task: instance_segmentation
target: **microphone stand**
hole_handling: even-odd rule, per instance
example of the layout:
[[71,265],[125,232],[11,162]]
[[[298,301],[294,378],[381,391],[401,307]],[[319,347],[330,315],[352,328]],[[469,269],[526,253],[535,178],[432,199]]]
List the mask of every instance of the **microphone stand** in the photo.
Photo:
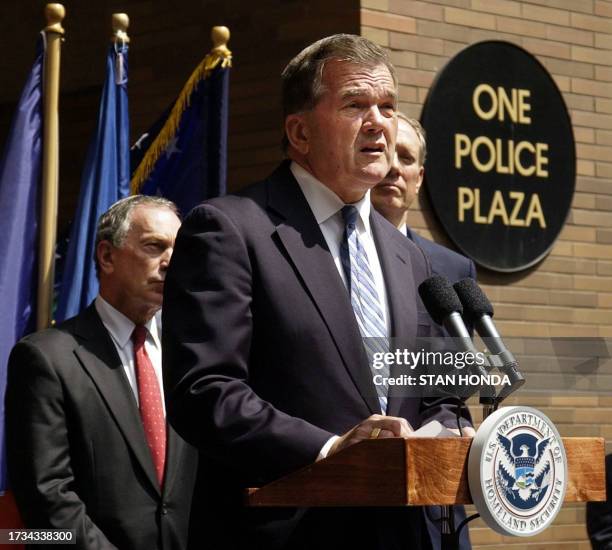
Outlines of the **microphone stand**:
[[[473,366],[476,374],[485,374],[496,367],[510,378],[510,383],[502,387],[498,394],[492,385],[485,385],[480,388],[479,402],[482,407],[483,415],[483,421],[498,408],[501,403],[525,383],[525,378],[518,369],[518,363],[512,354],[507,349],[495,354],[486,353],[486,364],[482,366]],[[470,521],[477,518],[480,514],[475,514],[463,520],[456,530],[452,505],[441,506],[440,530],[441,534],[441,550],[459,550],[459,539],[461,531]],[[496,349],[496,345],[483,338],[488,347]]]
[[[472,519],[476,519],[477,514],[467,519],[461,523],[458,529],[455,528],[454,514],[452,505],[443,505],[441,508],[440,529],[441,537],[441,550],[459,550],[459,539],[462,528]],[[480,387],[479,402],[483,409],[483,420],[496,409],[498,405],[496,391],[494,386],[488,384]],[[485,375],[497,365],[493,364],[490,360],[490,356],[487,355],[485,365],[472,365],[471,373],[480,376]],[[465,349],[476,350],[469,334],[460,337],[460,341],[461,347]],[[475,392],[473,392],[465,396],[466,400]]]
[[[460,283],[453,288],[445,277],[434,276],[419,285],[419,293],[427,310],[435,321],[443,325],[449,334],[458,339],[456,343],[461,351],[479,353],[476,348],[462,318],[465,304],[456,291],[459,284],[462,296],[470,298],[467,302],[472,303],[475,290],[469,286],[476,284],[470,279],[464,279],[470,283],[465,290]],[[497,367],[508,376],[511,384],[504,386],[497,394],[494,386],[487,384],[475,390],[480,389],[479,403],[483,406],[483,421],[497,409],[501,402],[524,384],[524,378],[518,369],[518,364],[513,355],[504,347],[492,322],[488,316],[482,315],[475,322],[478,332],[484,332],[498,339],[492,338],[488,345],[493,354],[487,353],[485,365],[471,364],[470,373],[480,376],[487,375],[492,368]],[[452,506],[442,506],[440,532],[441,530],[441,546],[446,550],[459,550],[459,532],[467,523],[480,515],[476,514],[460,523],[459,530],[455,530]],[[461,434],[461,413],[459,408],[458,425]],[[488,302],[487,298],[476,295],[480,302]],[[460,397],[445,391],[444,393],[455,398]],[[475,392],[468,392],[464,399],[468,398]],[[492,309],[489,303],[488,309]]]

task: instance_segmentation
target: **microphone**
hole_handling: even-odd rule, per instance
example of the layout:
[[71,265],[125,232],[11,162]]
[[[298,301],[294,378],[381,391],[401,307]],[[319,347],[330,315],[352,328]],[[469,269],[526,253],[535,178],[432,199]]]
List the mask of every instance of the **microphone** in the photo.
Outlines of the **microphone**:
[[421,283],[418,289],[421,298],[429,314],[436,323],[443,326],[452,337],[458,338],[465,351],[477,351],[471,339],[462,317],[463,307],[455,291],[448,280],[442,276],[433,276]]
[[[462,318],[463,306],[450,282],[445,277],[437,275],[425,280],[418,288],[419,294],[429,314],[436,323],[443,326],[454,340],[455,344],[463,351],[475,354],[481,354],[474,345],[469,332]],[[491,404],[495,398],[495,390],[491,385],[481,386],[480,404]],[[476,375],[487,376],[487,371],[482,365],[475,364],[471,367]]]
[[489,350],[498,358],[502,365],[496,364],[509,377],[511,384],[502,389],[498,397],[498,401],[505,398],[524,384],[525,380],[519,369],[518,362],[513,355],[506,347],[492,319],[494,310],[492,305],[483,291],[473,279],[466,278],[454,284],[454,289],[462,305],[466,320],[473,325]]

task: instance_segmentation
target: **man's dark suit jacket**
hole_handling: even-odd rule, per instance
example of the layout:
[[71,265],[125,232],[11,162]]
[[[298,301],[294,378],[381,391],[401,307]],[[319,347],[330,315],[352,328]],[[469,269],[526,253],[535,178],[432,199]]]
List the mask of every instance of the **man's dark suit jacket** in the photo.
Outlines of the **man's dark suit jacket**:
[[[180,228],[166,280],[163,317],[164,377],[169,418],[179,432],[206,455],[208,462],[203,469],[202,522],[210,521],[205,542],[212,548],[387,548],[404,547],[421,548],[421,510],[390,510],[385,513],[350,509],[288,510],[248,510],[241,505],[243,488],[258,486],[314,462],[324,444],[333,434],[342,434],[372,414],[381,412],[348,294],[310,208],[285,162],[272,176],[238,195],[214,199],[193,210]],[[390,307],[392,333],[413,343],[418,333],[428,335],[432,324],[417,295],[417,285],[430,274],[423,252],[372,209],[371,224],[385,278]],[[419,399],[389,398],[388,414],[407,418],[415,428],[431,416],[450,426],[456,424],[455,414],[443,404],[425,411]]]
[[9,476],[19,508],[27,528],[76,528],[77,549],[164,550],[179,550],[187,547],[187,529],[198,453],[169,428],[165,481],[161,494],[150,452],[147,445],[136,401],[111,338],[92,304],[82,314],[54,328],[30,335],[16,345],[10,356],[6,397],[6,421]]
[[[407,236],[424,251],[430,261],[433,274],[444,276],[452,283],[468,277],[476,280],[476,269],[473,261],[441,245],[423,237],[406,227]],[[440,507],[432,507],[427,509],[426,514],[429,521],[427,523],[434,550],[441,547],[439,523],[440,517]],[[469,550],[471,546],[467,526],[460,531],[459,550]],[[466,518],[464,506],[456,506],[455,511],[455,528]]]
[[472,260],[441,245],[419,235],[407,227],[406,230],[408,237],[424,251],[430,262],[433,275],[440,275],[444,276],[452,283],[468,277],[476,280],[476,268]]

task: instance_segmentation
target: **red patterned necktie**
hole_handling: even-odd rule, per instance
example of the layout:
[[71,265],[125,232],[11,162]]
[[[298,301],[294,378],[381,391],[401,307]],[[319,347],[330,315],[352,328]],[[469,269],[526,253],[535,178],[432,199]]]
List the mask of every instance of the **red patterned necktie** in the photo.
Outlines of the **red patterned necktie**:
[[138,386],[140,412],[148,445],[152,455],[160,487],[162,486],[166,453],[166,424],[163,412],[159,383],[150,359],[145,349],[144,343],[146,338],[147,330],[143,325],[137,325],[132,334],[132,338],[134,349],[135,368]]

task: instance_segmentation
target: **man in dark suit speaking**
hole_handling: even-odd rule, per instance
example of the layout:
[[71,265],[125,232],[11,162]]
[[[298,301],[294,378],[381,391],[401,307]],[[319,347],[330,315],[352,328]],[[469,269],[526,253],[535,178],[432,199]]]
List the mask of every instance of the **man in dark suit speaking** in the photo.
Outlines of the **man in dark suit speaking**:
[[211,520],[207,542],[210,548],[372,548],[420,547],[427,538],[420,509],[375,511],[366,509],[248,510],[241,507],[243,487],[261,485],[366,438],[407,436],[427,418],[435,417],[448,426],[457,425],[454,413],[443,404],[426,410],[420,400],[387,396],[387,386],[375,387],[366,352],[372,337],[400,336],[408,343],[429,332],[432,323],[420,304],[416,286],[430,274],[424,254],[370,207],[369,190],[387,174],[393,157],[396,131],[397,84],[394,69],[383,49],[364,38],[350,35],[333,35],[308,46],[289,63],[282,75],[287,160],[268,178],[236,195],[210,200],[192,211],[182,226],[168,274],[164,299],[164,371],[169,418],[179,432],[208,458],[202,495],[211,502],[201,521]]
[[75,529],[76,549],[177,550],[186,549],[190,508],[197,461],[196,451],[166,425],[162,391],[160,315],[165,275],[180,223],[174,203],[155,197],[133,196],[114,204],[99,220],[96,238],[96,262],[100,285],[99,297],[82,313],[56,327],[30,335],[15,345],[9,360],[6,406],[7,440],[9,476],[26,527]]

